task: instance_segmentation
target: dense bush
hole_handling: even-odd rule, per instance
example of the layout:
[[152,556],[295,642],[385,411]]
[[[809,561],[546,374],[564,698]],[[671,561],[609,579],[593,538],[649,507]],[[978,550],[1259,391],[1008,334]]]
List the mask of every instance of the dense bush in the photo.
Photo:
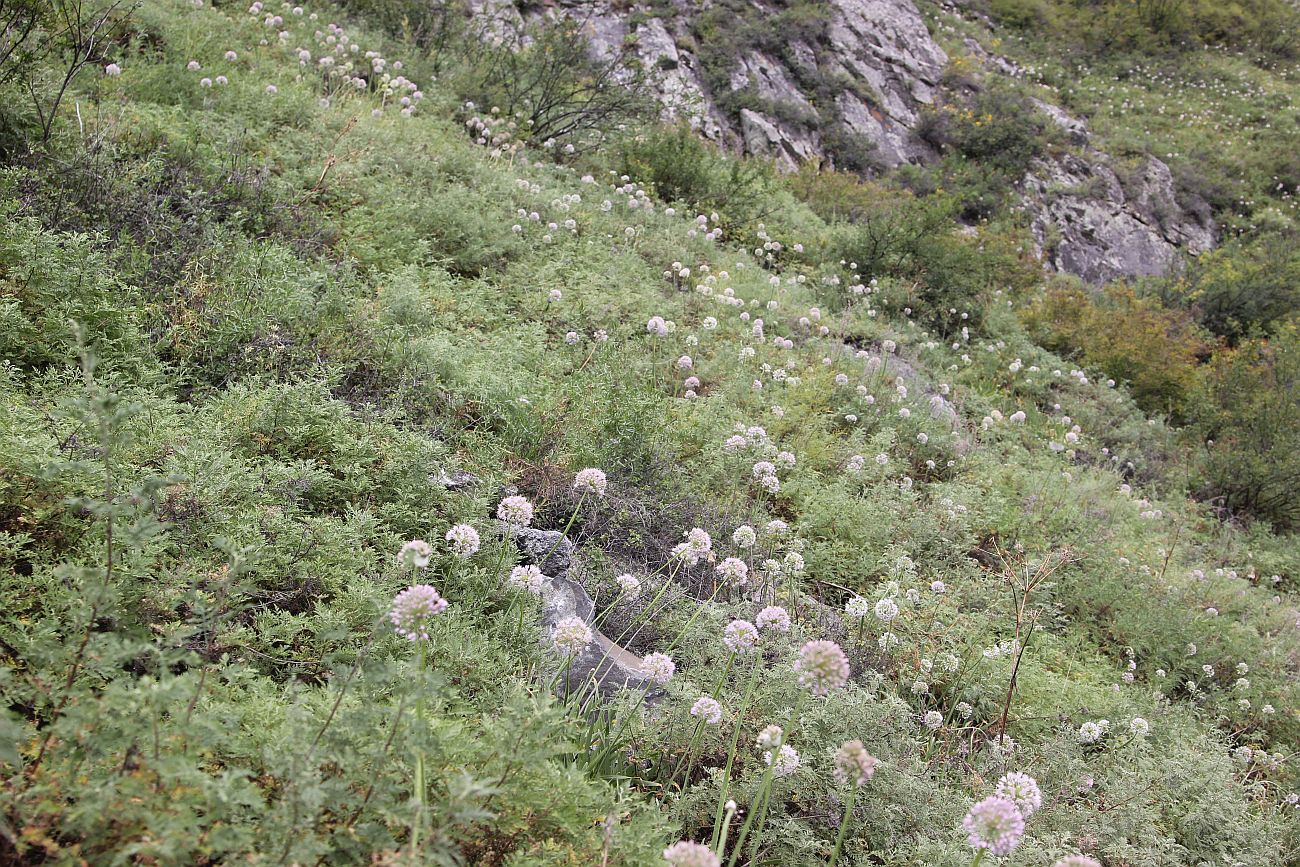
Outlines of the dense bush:
[[1166,304],[1187,307],[1207,329],[1234,343],[1251,336],[1265,335],[1300,311],[1300,255],[1293,238],[1277,235],[1267,235],[1248,242],[1233,242],[1198,258],[1185,276],[1160,287],[1160,294]]
[[705,142],[687,126],[678,126],[651,130],[637,136],[626,138],[619,143],[616,164],[620,173],[629,175],[653,190],[662,200],[683,205],[692,211],[691,215],[717,213],[726,234],[732,235],[743,229],[751,230],[767,216],[777,184],[771,166],[758,160],[742,160],[726,156],[714,146]]
[[1186,313],[1162,307],[1156,300],[1139,297],[1131,287],[1114,283],[1099,293],[1060,282],[1034,301],[1022,314],[1031,332],[1043,345],[1105,372],[1110,377],[1127,384],[1136,400],[1150,412],[1171,414],[1177,418],[1186,418],[1199,394],[1201,363],[1209,354],[1214,344]]
[[1271,340],[1254,339],[1243,342],[1237,349],[1217,354],[1207,372],[1205,384],[1192,413],[1199,438],[1205,443],[1198,466],[1203,494],[1227,513],[1257,516],[1284,530],[1300,527],[1300,384],[1300,329],[1293,323],[1279,329]]

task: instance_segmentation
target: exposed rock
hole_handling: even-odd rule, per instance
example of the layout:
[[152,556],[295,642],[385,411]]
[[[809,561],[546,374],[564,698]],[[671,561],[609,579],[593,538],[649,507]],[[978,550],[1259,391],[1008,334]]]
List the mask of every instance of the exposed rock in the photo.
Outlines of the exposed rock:
[[733,92],[751,87],[761,99],[789,103],[808,113],[814,113],[814,109],[790,78],[784,66],[771,58],[761,53],[753,52],[740,60],[738,66],[731,72],[730,85]]
[[816,139],[806,134],[791,131],[759,113],[748,109],[740,111],[742,136],[746,150],[750,153],[769,156],[780,166],[789,170],[795,170],[805,161],[816,158],[819,152]]
[[1045,263],[1056,270],[1073,273],[1093,283],[1125,277],[1162,275],[1177,265],[1180,248],[1197,255],[1213,246],[1216,228],[1209,217],[1186,213],[1177,203],[1171,175],[1165,163],[1150,157],[1136,180],[1136,188],[1127,194],[1119,178],[1100,154],[1091,151],[1084,156],[1069,154],[1035,162],[1024,184],[1024,204],[1031,217],[1031,228]]
[[662,106],[665,119],[670,121],[681,119],[710,139],[718,140],[723,138],[723,129],[710,102],[706,97],[694,56],[678,48],[676,41],[659,18],[652,18],[636,26],[635,33],[637,55],[647,73],[656,83],[655,91]]
[[439,469],[438,472],[429,476],[429,481],[451,491],[462,490],[476,485],[481,481],[478,476],[463,470],[458,470],[448,474],[444,469]]
[[[665,120],[684,120],[706,137],[725,146],[772,158],[779,167],[792,172],[809,160],[836,163],[827,142],[860,138],[874,146],[871,161],[884,168],[932,160],[935,151],[912,133],[941,88],[948,55],[931,37],[913,0],[828,0],[826,29],[817,37],[793,41],[783,51],[753,50],[738,55],[723,87],[752,92],[760,102],[724,116],[697,59],[685,46],[691,45],[690,22],[700,7],[685,0],[670,0],[671,15],[611,0],[553,0],[540,15],[564,15],[583,21],[595,55],[609,60],[630,46],[655,87]],[[1105,155],[1091,147],[1087,123],[1047,101],[1033,102],[1079,152],[1036,161],[1022,185],[1022,203],[1046,266],[1094,281],[1164,273],[1179,263],[1181,251],[1198,253],[1213,246],[1216,231],[1208,209],[1180,207],[1167,166],[1152,158],[1125,187]],[[1020,79],[1023,69],[968,37],[964,49],[989,73]],[[493,33],[520,20],[516,7],[507,0],[471,0],[476,12],[490,21]],[[834,101],[819,100],[803,87],[811,80],[837,83]],[[946,3],[946,10],[978,24],[984,17],[965,3]],[[978,88],[977,80],[948,81],[953,92]],[[771,12],[754,0],[758,15]]]
[[1035,98],[1031,98],[1031,103],[1065,134],[1071,143],[1077,145],[1086,145],[1090,137],[1086,123],[1080,119],[1076,118],[1059,107]]
[[[524,528],[511,531],[525,559],[540,567],[549,580],[543,587],[541,620],[548,644],[551,632],[562,619],[575,616],[591,626],[595,613],[595,603],[582,586],[568,577],[574,562],[575,551],[572,543],[559,532]],[[645,677],[640,668],[642,659],[619,645],[598,630],[593,629],[593,640],[571,659],[564,671],[567,693],[580,689],[591,678],[600,696],[609,697],[623,690],[646,690],[645,704],[653,704],[664,696],[664,691]]]

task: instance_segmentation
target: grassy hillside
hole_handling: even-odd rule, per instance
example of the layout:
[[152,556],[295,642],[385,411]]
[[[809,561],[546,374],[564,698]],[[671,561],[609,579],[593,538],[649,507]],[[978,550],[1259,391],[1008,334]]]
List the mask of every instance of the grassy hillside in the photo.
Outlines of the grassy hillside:
[[[0,52],[0,549],[2,553],[0,854],[17,864],[658,864],[678,840],[712,845],[726,864],[971,864],[963,816],[1011,771],[1032,775],[1041,795],[1007,864],[1044,865],[1081,853],[1109,866],[1290,864],[1299,859],[1300,551],[1286,527],[1294,484],[1249,436],[1286,444],[1297,399],[1294,325],[1241,341],[1210,368],[1193,352],[1185,395],[1236,439],[1221,487],[1252,471],[1285,490],[1283,508],[1223,511],[1198,416],[1148,418],[1147,378],[1181,334],[1156,311],[1098,307],[1069,341],[1039,314],[1053,297],[1013,224],[956,234],[948,203],[830,174],[782,178],[645,123],[634,100],[549,148],[491,109],[501,56],[380,35],[381,12],[145,0],[137,7],[16,6]],[[498,502],[514,493],[530,500],[533,526],[566,532],[607,633],[636,654],[668,653],[676,667],[657,701],[631,691],[608,703],[554,689],[566,660],[531,593],[508,580],[521,554],[497,529]],[[417,641],[394,630],[393,599],[411,584],[432,584],[448,604]],[[864,783],[835,774],[837,750],[857,739],[877,762]],[[1115,339],[1082,363],[1061,357],[1099,333]],[[582,494],[574,476],[587,467],[606,473],[605,489]],[[454,526],[473,526],[481,544],[456,552]],[[758,652],[747,651],[738,619],[761,624]],[[399,552],[412,539],[432,546],[426,566]]]

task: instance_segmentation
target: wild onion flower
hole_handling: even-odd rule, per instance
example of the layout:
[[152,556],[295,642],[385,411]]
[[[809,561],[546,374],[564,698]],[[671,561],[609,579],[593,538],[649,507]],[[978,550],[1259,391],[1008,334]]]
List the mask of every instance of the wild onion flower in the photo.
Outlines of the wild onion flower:
[[759,734],[756,739],[756,745],[761,749],[770,749],[776,746],[784,740],[784,731],[779,725],[772,724],[765,727]]
[[647,321],[646,328],[647,332],[656,337],[664,337],[668,335],[669,329],[665,320],[660,316],[653,316]]
[[755,622],[759,630],[768,629],[779,632],[786,633],[790,631],[791,619],[785,608],[778,606],[767,606],[757,614]]
[[669,846],[663,853],[664,860],[672,867],[720,867],[720,859],[705,845],[689,841],[680,841]]
[[532,565],[523,565],[512,568],[507,582],[515,588],[524,590],[535,595],[540,595],[547,579],[539,567]]
[[606,493],[607,481],[606,475],[602,470],[594,468],[586,468],[576,473],[574,488],[581,493],[602,496]]
[[592,632],[585,622],[576,616],[570,616],[559,621],[554,628],[553,639],[555,645],[565,656],[571,656],[580,652],[592,641]]
[[1077,734],[1079,742],[1086,745],[1093,744],[1100,740],[1103,734],[1101,727],[1097,723],[1090,721],[1086,721],[1080,727]]
[[924,725],[932,731],[937,730],[942,726],[943,720],[943,714],[936,710],[931,710],[926,713],[924,717]]
[[723,715],[723,710],[719,702],[709,696],[702,696],[695,701],[690,710],[691,715],[699,718],[709,725],[717,725],[721,722]]
[[862,786],[871,778],[875,771],[877,760],[869,754],[860,740],[852,740],[844,743],[836,752],[833,759],[833,773],[836,780],[840,785]]
[[1101,863],[1097,860],[1087,856],[1081,855],[1072,855],[1064,858],[1060,859],[1053,864],[1053,867],[1102,867]]
[[472,526],[465,524],[458,524],[449,529],[445,538],[451,545],[454,554],[463,559],[467,559],[475,554],[480,549],[480,541],[479,534]]
[[876,602],[874,608],[874,612],[876,616],[881,622],[888,623],[897,617],[899,613],[899,607],[891,598],[885,598]]
[[428,629],[432,618],[441,613],[448,607],[448,603],[432,585],[414,585],[400,592],[393,600],[389,614],[389,619],[398,635],[410,641],[429,641]]
[[723,642],[731,652],[741,655],[749,653],[757,647],[759,640],[758,628],[748,621],[739,619],[731,622],[724,630]]
[[795,773],[800,765],[800,757],[797,751],[786,743],[779,748],[774,762],[772,751],[765,751],[764,756],[764,762],[772,767],[774,777],[784,777]]
[[732,540],[738,547],[747,549],[753,546],[756,542],[756,534],[754,528],[748,525],[741,525],[732,533]]
[[1024,818],[1028,818],[1041,807],[1042,798],[1040,789],[1035,779],[1023,772],[1011,772],[1002,776],[998,781],[995,787],[994,794],[1015,803]]
[[815,696],[822,696],[829,694],[832,690],[844,687],[848,682],[850,670],[847,658],[838,644],[828,640],[814,640],[804,644],[794,665],[794,671],[798,673],[800,684],[810,689]]
[[666,654],[656,652],[647,655],[642,659],[641,669],[651,681],[662,685],[669,682],[674,675],[676,666],[672,659]]
[[856,596],[845,605],[845,615],[850,618],[861,621],[870,613],[871,607],[867,600],[859,596]]
[[1146,719],[1139,717],[1135,717],[1130,722],[1129,728],[1132,735],[1139,738],[1145,737],[1149,733],[1150,729],[1149,723]]
[[402,545],[397,556],[398,566],[404,568],[426,568],[429,564],[433,555],[433,548],[429,543],[423,540],[417,539],[406,542]]
[[112,77],[120,76],[122,69],[117,63],[111,63],[106,65],[104,69],[105,75]]
[[695,565],[702,559],[708,558],[712,548],[712,542],[708,533],[702,529],[697,527],[685,532],[686,541],[676,546],[673,550],[673,555],[682,557],[688,564]]
[[640,595],[641,583],[636,577],[630,574],[623,574],[614,578],[615,582],[620,588],[622,595],[630,599],[635,599]]
[[533,519],[534,507],[524,496],[514,495],[503,499],[498,506],[496,514],[499,519],[512,527],[521,528],[528,527]]
[[998,856],[1008,855],[1018,844],[1024,832],[1024,818],[1014,802],[998,796],[991,796],[975,804],[963,819],[962,826],[967,833],[969,845],[976,849],[986,849]]
[[727,586],[742,586],[746,584],[748,579],[748,567],[744,561],[734,557],[728,557],[716,566],[716,571]]

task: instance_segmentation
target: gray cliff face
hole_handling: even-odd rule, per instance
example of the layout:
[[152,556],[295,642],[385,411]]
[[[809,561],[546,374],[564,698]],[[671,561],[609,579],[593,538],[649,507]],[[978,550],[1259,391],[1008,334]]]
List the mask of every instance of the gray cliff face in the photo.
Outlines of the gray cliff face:
[[[930,34],[913,0],[828,0],[824,24],[814,45],[804,33],[760,48],[738,49],[725,76],[707,76],[690,24],[710,6],[711,0],[672,0],[672,12],[612,0],[555,0],[545,12],[583,21],[595,56],[609,58],[629,44],[653,85],[665,120],[686,122],[702,136],[737,151],[772,159],[779,168],[792,172],[808,161],[835,166],[844,141],[867,143],[872,165],[881,170],[931,161],[938,155],[915,134],[925,109],[944,96],[943,73],[950,58]],[[1183,253],[1197,254],[1213,247],[1217,230],[1206,208],[1180,205],[1168,167],[1153,157],[1135,171],[1118,172],[1112,160],[1093,145],[1086,123],[1047,101],[1033,100],[1036,109],[1058,128],[1070,149],[1036,161],[1020,184],[1021,206],[1027,216],[1045,268],[1075,274],[1090,282],[1165,273],[1178,266]],[[968,37],[963,51],[990,75],[1019,77],[1020,68]],[[472,0],[476,13],[499,28],[524,20],[511,0]],[[751,0],[756,15],[772,17],[771,0]],[[950,4],[949,14],[974,14]],[[823,83],[816,94],[808,82]]]
[[1031,228],[1045,264],[1055,270],[1075,274],[1090,282],[1098,283],[1117,278],[1165,274],[1177,265],[1180,249],[1196,255],[1214,246],[1215,228],[1212,219],[1183,211],[1176,201],[1173,180],[1168,167],[1158,159],[1149,158],[1127,190],[1103,156],[1094,151],[1081,156],[1071,155],[1036,161],[1024,184],[1024,204],[1031,218]]

